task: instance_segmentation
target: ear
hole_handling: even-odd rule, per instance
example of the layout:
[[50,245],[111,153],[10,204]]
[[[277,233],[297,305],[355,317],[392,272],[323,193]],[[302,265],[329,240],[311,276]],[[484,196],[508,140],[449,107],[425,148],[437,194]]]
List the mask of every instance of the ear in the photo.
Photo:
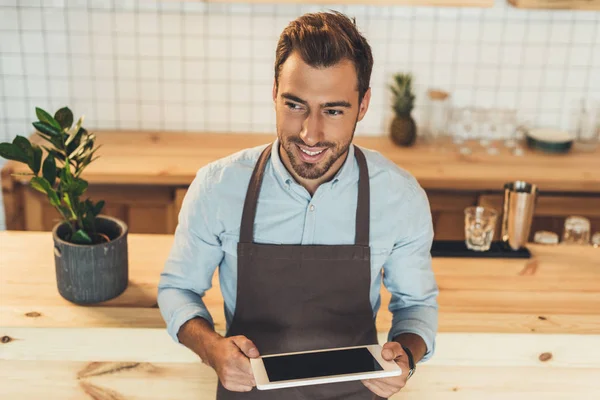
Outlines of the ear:
[[369,107],[371,96],[371,88],[369,87],[365,93],[362,100],[360,105],[359,106],[359,112],[358,116],[357,121],[361,121],[364,117]]
[[276,103],[277,95],[277,84],[275,78],[273,81],[272,97],[275,104]]

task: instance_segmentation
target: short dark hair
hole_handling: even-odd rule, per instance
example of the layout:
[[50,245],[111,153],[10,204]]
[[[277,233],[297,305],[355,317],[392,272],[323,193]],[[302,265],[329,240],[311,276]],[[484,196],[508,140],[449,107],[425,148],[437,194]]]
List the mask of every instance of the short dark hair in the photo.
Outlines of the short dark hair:
[[298,51],[304,62],[314,68],[331,66],[345,59],[349,59],[354,64],[358,80],[359,103],[369,88],[373,62],[371,48],[367,41],[358,30],[354,19],[350,19],[345,15],[336,11],[329,12],[308,13],[290,22],[280,35],[276,51],[275,70],[275,81],[277,88],[280,70],[282,65],[293,51]]

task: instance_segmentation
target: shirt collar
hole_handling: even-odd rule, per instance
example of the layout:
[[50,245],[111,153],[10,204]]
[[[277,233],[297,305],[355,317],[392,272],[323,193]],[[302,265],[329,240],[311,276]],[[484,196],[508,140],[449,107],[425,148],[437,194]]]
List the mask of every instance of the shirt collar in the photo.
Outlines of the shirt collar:
[[[277,178],[283,185],[289,185],[296,180],[289,172],[281,160],[279,153],[279,140],[278,138],[272,143],[271,156],[271,162]],[[356,165],[354,153],[355,152],[354,145],[350,143],[347,156],[342,166],[335,175],[333,179],[330,181],[333,185],[340,181],[344,182],[345,181],[351,179],[354,175],[358,176],[356,172]]]
[[295,180],[286,168],[281,160],[279,153],[279,139],[277,139],[272,143],[271,156],[271,162],[277,178],[282,185],[289,185]]

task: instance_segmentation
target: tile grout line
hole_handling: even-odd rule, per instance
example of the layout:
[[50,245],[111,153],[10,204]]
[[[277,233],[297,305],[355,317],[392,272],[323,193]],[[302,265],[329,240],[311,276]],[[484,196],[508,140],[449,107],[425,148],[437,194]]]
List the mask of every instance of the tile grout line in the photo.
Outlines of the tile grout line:
[[[96,67],[95,63],[96,57],[93,51],[90,51],[90,74],[92,98],[92,104],[93,112],[96,118],[96,125],[98,122],[98,103],[96,87],[96,76],[95,71]],[[92,26],[92,12],[90,6],[90,0],[86,0],[86,10],[88,22],[88,42],[90,49],[94,49],[93,39],[94,33]]]
[[164,77],[165,70],[164,65],[162,33],[163,27],[162,19],[163,17],[163,10],[159,2],[157,5],[157,28],[157,32],[159,32],[158,39],[157,39],[159,59],[158,60],[158,72],[157,77],[160,102],[161,106],[159,107],[160,119],[160,125],[162,131],[166,129],[165,117],[166,113],[165,110],[166,106],[165,102]]
[[[518,69],[521,72],[518,77],[517,88],[517,96],[518,100],[515,98],[515,104],[519,104],[519,108],[521,115],[517,117],[517,121],[519,125],[532,121],[525,121],[523,111],[522,105],[523,97],[523,72],[525,65],[525,57],[523,56],[523,52],[525,47],[521,42],[520,51],[521,49],[521,62]],[[523,37],[527,37],[529,29],[530,17],[528,13],[523,21],[525,21],[524,28],[524,33]]]
[[141,13],[139,3],[139,2],[143,0],[135,0],[134,17],[134,38],[135,54],[134,59],[136,63],[136,81],[137,97],[136,101],[138,114],[137,125],[137,129],[142,129],[143,114],[142,89],[141,65],[140,48],[140,40],[139,17]]
[[116,0],[112,0],[111,6],[112,10],[112,21],[113,27],[112,32],[113,68],[113,73],[114,95],[114,107],[115,119],[114,124],[117,129],[121,129],[120,101],[121,99],[120,93],[119,76],[119,59],[120,61],[117,45],[118,36],[117,31],[117,9]]
[[67,66],[68,74],[67,72],[68,92],[68,103],[71,107],[71,105],[74,101],[74,91],[73,68],[73,60],[71,44],[70,23],[68,12],[68,8],[65,6],[63,9],[63,18],[65,26],[65,37]]
[[[22,14],[21,10],[21,6],[17,5],[16,7],[18,27],[19,31],[20,51],[21,58],[23,62],[23,69],[26,70],[25,65],[26,65],[25,60],[25,55],[24,51],[25,45],[24,41],[22,28],[21,23]],[[30,116],[28,107],[31,99],[29,95],[29,84],[27,78],[27,74],[25,74],[23,79],[24,95],[24,101],[25,99],[24,105],[25,117],[27,118],[28,114]]]
[[177,58],[180,60],[180,69],[181,77],[179,81],[182,85],[181,96],[181,104],[184,104],[181,108],[182,112],[182,130],[187,131],[189,126],[187,116],[187,91],[185,83],[186,83],[185,62],[184,56],[185,52],[185,42],[183,39],[186,29],[185,6],[183,2],[180,5],[179,14],[181,23],[179,36],[180,52],[180,57]]
[[565,110],[571,110],[571,106],[567,105],[567,95],[566,95],[568,88],[568,62],[572,56],[572,52],[573,46],[572,47],[573,37],[573,26],[575,21],[575,16],[572,12],[569,27],[569,38],[567,46],[568,46],[568,55],[565,59],[564,65],[562,70],[564,79],[562,91],[563,95],[562,107],[563,113],[561,117],[561,125],[569,123],[568,119],[565,115]]
[[55,115],[52,109],[55,107],[51,107],[52,100],[52,94],[51,79],[49,67],[48,44],[47,40],[48,32],[46,29],[46,26],[44,14],[44,8],[43,2],[40,2],[39,10],[41,17],[41,28],[43,48],[43,55],[45,71],[46,73],[44,77],[47,92],[46,95],[46,108],[51,115]]
[[207,30],[208,26],[210,3],[205,3],[202,10],[203,32],[203,51],[202,55],[203,67],[202,84],[204,92],[202,99],[203,119],[202,119],[204,131],[208,131],[208,114],[210,116],[208,103],[206,97],[207,90],[209,85],[209,80],[207,79],[207,75],[210,75],[207,56],[209,42],[208,39],[208,34]]
[[499,104],[500,80],[501,73],[502,69],[502,62],[499,61],[502,59],[503,52],[505,47],[503,38],[504,38],[506,30],[506,9],[503,9],[503,17],[501,20],[501,31],[500,36],[502,39],[500,44],[497,50],[497,58],[498,60],[496,72],[496,79],[494,93],[494,108],[500,108],[500,107],[504,108],[507,106],[500,106]]
[[[0,97],[2,100],[2,111],[5,129],[4,133],[0,136],[0,140],[5,141],[12,141],[12,136],[13,135],[9,136],[9,125],[10,127],[9,121],[7,103],[7,99],[6,92],[4,88],[4,79],[0,79]],[[4,63],[0,62],[0,76],[4,76],[3,73],[3,64]],[[0,51],[0,60],[2,60],[2,51]],[[0,164],[3,164],[4,160],[0,160]]]

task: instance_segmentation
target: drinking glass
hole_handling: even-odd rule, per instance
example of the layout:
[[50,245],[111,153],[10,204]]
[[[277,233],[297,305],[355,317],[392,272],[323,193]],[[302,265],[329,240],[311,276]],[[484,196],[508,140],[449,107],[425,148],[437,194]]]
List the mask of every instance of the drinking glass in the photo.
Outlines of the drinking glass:
[[592,237],[591,241],[593,246],[596,248],[600,247],[600,232],[596,232]]
[[545,231],[541,230],[543,231],[537,231],[534,235],[534,242],[540,244],[554,245],[559,243],[559,235],[554,232],[549,231]]
[[460,154],[467,155],[472,153],[472,150],[468,144],[468,141],[473,138],[476,129],[475,110],[469,107],[457,108],[452,111],[453,143],[457,146]]
[[486,251],[490,249],[498,216],[498,212],[494,209],[483,207],[468,207],[464,210],[465,214],[465,242],[468,249],[475,251]]
[[484,136],[487,140],[487,146],[486,150],[489,155],[499,155],[499,146],[503,138],[503,128],[504,110],[493,108],[488,110],[484,113],[486,117],[486,128],[483,133]]
[[600,138],[600,100],[590,99],[583,99],[576,102],[576,104],[573,108],[574,127],[575,137],[575,148],[585,151],[594,151],[598,145]]
[[450,117],[451,106],[450,98],[448,93],[440,90],[432,90],[434,89],[428,91],[428,99],[426,109],[426,118],[425,131],[427,132],[426,139],[435,147],[444,147],[444,143],[445,139],[448,135],[448,128]]
[[501,135],[504,140],[505,147],[510,148],[515,148],[517,145],[517,114],[516,110],[507,109],[509,110],[503,110],[502,116],[501,129]]
[[565,244],[584,245],[589,244],[590,240],[590,222],[587,218],[579,216],[570,216],[565,220],[564,227],[563,238],[562,242]]

